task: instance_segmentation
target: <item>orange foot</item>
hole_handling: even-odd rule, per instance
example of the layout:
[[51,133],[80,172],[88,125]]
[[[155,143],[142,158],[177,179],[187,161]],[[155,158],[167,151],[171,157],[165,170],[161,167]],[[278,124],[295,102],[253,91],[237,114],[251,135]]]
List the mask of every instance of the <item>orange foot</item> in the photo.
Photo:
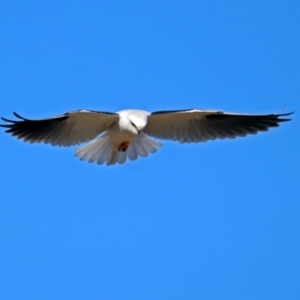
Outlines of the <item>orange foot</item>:
[[124,141],[126,142],[122,142],[118,148],[118,151],[123,152],[124,152],[128,149],[129,143],[130,142]]

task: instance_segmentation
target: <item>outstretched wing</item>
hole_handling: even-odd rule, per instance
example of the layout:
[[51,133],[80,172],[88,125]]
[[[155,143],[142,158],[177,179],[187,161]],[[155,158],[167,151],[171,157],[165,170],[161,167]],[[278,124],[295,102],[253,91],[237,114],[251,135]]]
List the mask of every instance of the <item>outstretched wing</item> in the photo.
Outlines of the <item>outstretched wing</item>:
[[238,136],[244,137],[248,134],[255,134],[261,131],[266,131],[270,128],[279,126],[280,122],[288,121],[291,119],[281,118],[282,117],[290,115],[293,113],[280,114],[254,115],[226,113],[220,111],[198,110],[195,109],[191,110],[167,111],[154,112],[148,117],[148,121],[144,131],[147,135],[161,139],[176,140],[182,143],[191,143],[204,142],[208,140],[213,140],[217,138],[223,139],[226,138],[234,138]]
[[100,134],[108,129],[112,124],[118,120],[119,115],[115,113],[90,111],[86,110],[77,110],[79,111],[69,112],[55,117],[37,120],[32,120],[26,119],[14,112],[14,114],[19,120],[10,120],[3,118],[1,119],[11,124],[0,125],[1,127],[8,128],[6,132],[26,142],[35,143],[50,143],[51,145],[68,146],[79,144],[83,142],[88,141],[96,137]]

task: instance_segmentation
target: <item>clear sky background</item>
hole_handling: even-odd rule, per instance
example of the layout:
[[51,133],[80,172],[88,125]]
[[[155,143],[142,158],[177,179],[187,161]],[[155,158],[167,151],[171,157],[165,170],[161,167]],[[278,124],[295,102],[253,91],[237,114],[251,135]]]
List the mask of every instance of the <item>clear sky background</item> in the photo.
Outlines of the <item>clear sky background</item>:
[[268,299],[300,299],[300,135],[299,131],[300,63],[300,1],[0,1],[0,116],[13,119],[13,110],[28,118],[42,118],[82,108],[115,112],[127,108],[138,108],[151,111],[174,109],[203,108],[245,113],[283,113],[297,110],[292,121],[266,133],[239,139],[185,145],[166,141],[156,154],[110,167],[82,162],[73,155],[75,149],[26,144],[0,132],[1,155],[0,160],[0,299]]

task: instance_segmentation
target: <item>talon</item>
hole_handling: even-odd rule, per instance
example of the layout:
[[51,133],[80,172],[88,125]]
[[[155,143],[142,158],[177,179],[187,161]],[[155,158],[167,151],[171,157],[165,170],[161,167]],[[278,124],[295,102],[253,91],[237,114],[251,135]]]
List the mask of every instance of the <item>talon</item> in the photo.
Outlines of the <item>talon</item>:
[[125,142],[121,143],[121,144],[118,149],[118,151],[123,152],[124,152],[128,149],[129,143],[130,142]]

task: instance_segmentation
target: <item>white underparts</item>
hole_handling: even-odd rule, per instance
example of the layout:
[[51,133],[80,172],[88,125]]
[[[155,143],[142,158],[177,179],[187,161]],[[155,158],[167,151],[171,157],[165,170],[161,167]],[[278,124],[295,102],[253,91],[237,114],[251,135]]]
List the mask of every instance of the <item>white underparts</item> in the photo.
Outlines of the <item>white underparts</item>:
[[126,161],[127,157],[131,160],[135,160],[139,157],[146,157],[150,153],[155,153],[158,147],[163,145],[151,139],[142,133],[133,138],[127,147],[125,147],[127,141],[123,141],[124,144],[117,148],[113,145],[111,140],[109,136],[105,134],[84,146],[79,148],[75,151],[75,155],[79,157],[82,160],[86,160],[91,163],[94,162],[101,164],[105,163],[108,165],[112,165],[117,163],[121,164]]

